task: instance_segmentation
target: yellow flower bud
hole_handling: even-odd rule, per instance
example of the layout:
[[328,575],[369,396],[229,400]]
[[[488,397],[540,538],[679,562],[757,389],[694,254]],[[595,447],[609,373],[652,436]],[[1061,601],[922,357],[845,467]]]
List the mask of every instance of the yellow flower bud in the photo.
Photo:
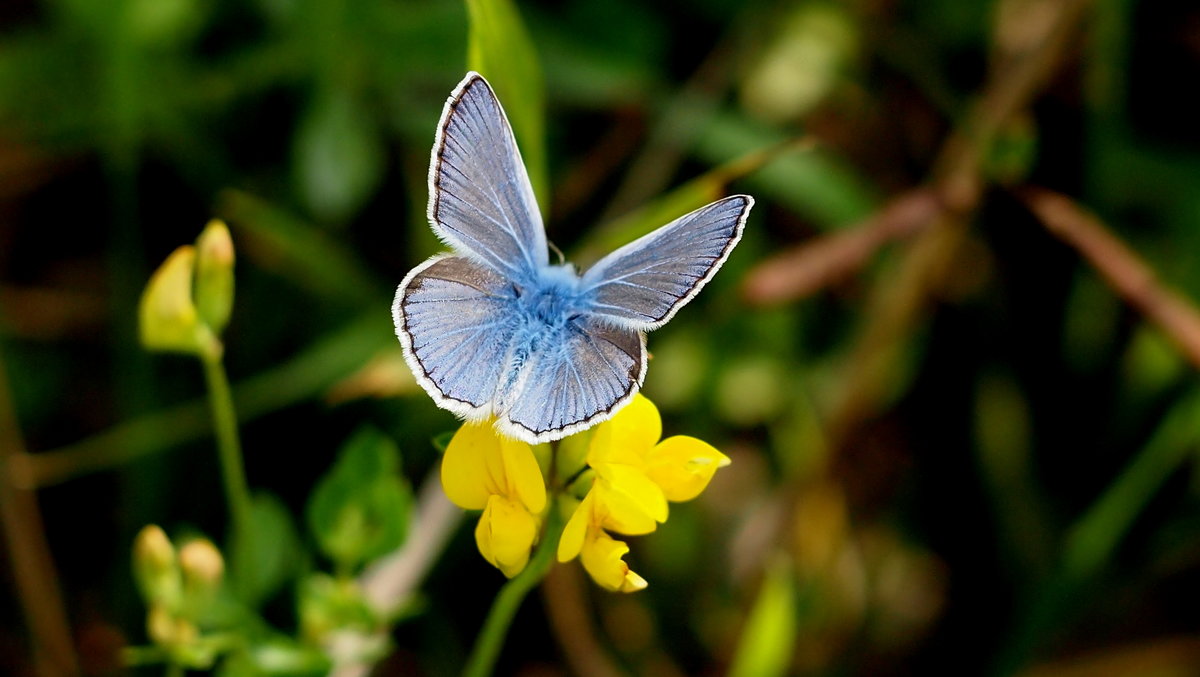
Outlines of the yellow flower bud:
[[585,569],[597,583],[606,589],[617,592],[633,592],[646,588],[648,583],[640,576],[631,570],[622,558],[630,550],[626,543],[613,539],[601,530],[595,529],[590,531],[584,542],[581,553],[581,559]]
[[544,510],[546,503],[545,483],[531,447],[526,443],[499,435],[488,421],[463,424],[451,440],[444,455],[441,470],[443,489],[450,500],[464,509],[484,509],[491,495],[501,495],[520,502],[532,513],[539,514]]
[[152,604],[173,604],[179,597],[181,589],[180,573],[174,548],[163,530],[156,525],[148,525],[141,530],[135,539],[133,549],[133,565],[135,577],[145,599]]
[[510,579],[521,572],[528,562],[532,547],[538,536],[539,520],[519,502],[493,493],[489,499],[475,531],[477,545],[482,555]]
[[215,219],[209,222],[196,241],[195,283],[194,298],[199,317],[215,335],[219,335],[228,323],[232,310],[234,294],[234,249],[229,230],[225,222]]
[[524,569],[530,557],[530,551],[537,538],[541,522],[540,517],[546,506],[546,487],[540,466],[530,445],[498,434],[489,420],[463,424],[447,446],[441,466],[441,478],[444,491],[452,502],[465,509],[483,509],[475,534],[477,545],[484,558],[511,578]]
[[172,647],[190,644],[198,638],[198,628],[188,620],[175,616],[162,604],[152,604],[148,612],[146,629],[148,637],[157,645]]
[[185,585],[189,592],[203,598],[214,592],[220,585],[224,571],[224,561],[218,549],[208,539],[195,539],[185,544],[179,551],[179,561]]
[[221,345],[208,327],[200,319],[192,298],[192,282],[196,255],[194,247],[182,246],[175,250],[152,276],[142,295],[139,308],[140,340],[146,349],[188,353],[200,356],[219,354]]

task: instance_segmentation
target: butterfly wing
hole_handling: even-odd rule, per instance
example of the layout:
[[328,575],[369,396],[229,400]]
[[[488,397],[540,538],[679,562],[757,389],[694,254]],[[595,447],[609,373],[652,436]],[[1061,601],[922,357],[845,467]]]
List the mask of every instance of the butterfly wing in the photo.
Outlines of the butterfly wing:
[[515,280],[529,280],[531,272],[547,264],[548,254],[544,228],[530,182],[509,122],[491,87],[481,75],[471,72],[460,82],[445,104],[431,156],[428,215],[434,232],[457,252]]
[[593,298],[593,313],[621,326],[645,332],[661,327],[711,279],[740,239],[746,219],[754,202],[750,196],[736,195],[712,203],[688,214],[616,250],[599,261],[583,275],[582,286]]
[[644,377],[646,362],[644,335],[634,330],[618,327],[597,318],[581,315],[570,323],[566,329],[528,358],[511,396],[502,396],[501,411],[498,426],[506,434],[534,443],[546,442],[562,438],[608,418],[630,400],[638,390]]
[[410,272],[398,289],[393,305],[393,319],[406,359],[422,386],[440,406],[466,418],[478,418],[490,414],[492,401],[503,370],[508,366],[508,355],[515,329],[512,312],[515,293],[511,284],[499,274],[464,257],[444,255],[430,259]]

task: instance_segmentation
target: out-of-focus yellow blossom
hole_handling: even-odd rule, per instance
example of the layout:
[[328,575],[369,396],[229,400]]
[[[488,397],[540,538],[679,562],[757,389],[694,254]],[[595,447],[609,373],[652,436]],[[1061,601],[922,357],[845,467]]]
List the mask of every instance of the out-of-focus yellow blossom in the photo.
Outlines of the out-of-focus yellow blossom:
[[223,221],[214,218],[206,226],[196,241],[195,247],[196,251],[194,296],[197,313],[206,325],[216,334],[220,334],[228,323],[232,312],[234,292],[234,248],[229,229]]
[[219,335],[228,323],[232,309],[234,250],[228,228],[220,220],[212,220],[197,239],[195,246],[187,245],[177,248],[154,273],[143,292],[139,307],[139,326],[141,342],[146,349],[187,353],[207,359],[219,358],[223,349]]
[[501,436],[494,429],[490,420],[476,423],[465,423],[456,433],[446,449],[441,468],[442,485],[448,498],[461,508],[484,511],[475,532],[477,544],[482,555],[508,577],[514,576],[525,568],[540,528],[541,514],[546,508],[546,490],[541,472],[530,446],[523,442]]
[[193,301],[192,292],[193,275],[196,255],[194,247],[187,245],[176,249],[153,275],[142,295],[139,307],[139,325],[141,342],[147,349],[197,354],[220,353],[220,343],[209,327],[201,321]]
[[587,572],[602,586],[611,590],[628,592],[646,588],[646,581],[629,569],[622,559],[629,547],[624,543],[613,539],[606,532],[634,535],[649,533],[668,518],[668,501],[680,502],[694,499],[710,482],[717,468],[729,465],[729,458],[703,441],[688,436],[674,436],[660,442],[662,427],[660,415],[652,402],[640,394],[620,412],[594,430],[586,460],[595,471],[593,485],[567,524],[558,548],[558,560],[566,562],[580,555]]

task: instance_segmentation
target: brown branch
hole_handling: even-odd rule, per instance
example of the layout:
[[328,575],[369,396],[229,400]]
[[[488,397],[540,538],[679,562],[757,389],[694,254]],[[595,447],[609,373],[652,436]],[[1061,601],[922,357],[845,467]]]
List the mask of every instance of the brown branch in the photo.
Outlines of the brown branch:
[[30,631],[36,668],[40,677],[62,677],[79,674],[78,663],[53,560],[44,535],[44,528],[35,492],[13,485],[8,467],[9,459],[24,455],[24,449],[2,359],[0,359],[0,525],[3,529],[10,565],[15,581],[16,595],[19,599]]
[[1098,218],[1064,195],[1040,188],[1027,188],[1018,192],[1019,197],[1052,234],[1078,251],[1122,298],[1160,328],[1181,351],[1193,366],[1200,370],[1200,312],[1191,301],[1161,283],[1151,268],[1124,242],[1104,226]]
[[1200,638],[1187,635],[1178,635],[1147,640],[1098,650],[1036,666],[1019,673],[1019,677],[1115,677],[1141,674],[1184,675],[1193,673],[1196,665],[1200,664]]
[[551,629],[572,671],[582,677],[626,677],[628,673],[619,668],[598,639],[596,627],[592,621],[591,605],[586,595],[580,567],[574,563],[552,568],[542,584],[542,596]]
[[897,357],[931,298],[946,282],[947,275],[967,236],[966,215],[975,209],[981,194],[983,178],[981,163],[1004,124],[1027,105],[1060,64],[1091,0],[1047,0],[1047,7],[1058,13],[1044,40],[1032,50],[1007,61],[1008,67],[996,74],[977,99],[968,118],[943,145],[932,173],[932,183],[946,207],[939,222],[921,232],[904,258],[896,275],[877,281],[866,322],[848,359],[848,371],[841,397],[832,409],[829,426],[834,450],[846,443],[846,435],[878,410]]
[[942,203],[931,188],[919,188],[900,195],[870,217],[856,225],[803,243],[765,260],[749,272],[742,285],[742,296],[749,304],[762,306],[790,302],[805,297],[842,279],[858,270],[886,243],[910,236],[932,222],[942,209]]

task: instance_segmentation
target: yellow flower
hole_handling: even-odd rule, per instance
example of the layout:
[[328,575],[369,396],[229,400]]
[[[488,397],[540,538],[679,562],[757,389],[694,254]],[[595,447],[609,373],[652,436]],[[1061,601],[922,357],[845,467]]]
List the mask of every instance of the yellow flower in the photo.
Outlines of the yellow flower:
[[220,220],[212,220],[197,239],[195,246],[187,245],[177,248],[154,273],[143,292],[139,306],[139,327],[141,342],[146,349],[187,353],[208,359],[219,357],[223,349],[218,336],[228,322],[233,304],[233,273],[234,251],[228,228]]
[[586,496],[565,527],[559,545],[557,555],[559,561],[566,562],[579,555],[585,569],[599,585],[613,592],[633,592],[645,588],[648,582],[631,570],[622,558],[629,550],[626,543],[611,538],[602,528],[607,517],[597,505],[594,490]]
[[[696,438],[685,436],[674,436],[660,442],[662,427],[659,411],[650,400],[638,393],[631,403],[609,421],[597,427],[591,441],[587,461],[603,478],[606,468],[626,468],[635,471],[659,489],[665,501],[680,502],[691,500],[701,493],[711,480],[717,469],[730,463],[729,458],[710,445]],[[649,506],[657,508],[660,503],[647,484],[634,490],[633,485],[612,477],[614,473],[609,470],[610,479],[638,492]],[[660,522],[666,519],[665,503],[662,503],[661,520],[656,513],[648,513]],[[622,470],[628,477],[633,474]]]
[[195,269],[194,296],[197,313],[206,325],[216,334],[221,333],[228,323],[232,311],[234,291],[234,248],[229,229],[223,221],[214,218],[205,227],[195,244],[196,256]]
[[680,502],[694,499],[708,484],[718,468],[729,464],[729,458],[703,441],[688,436],[674,436],[660,442],[662,426],[658,410],[651,401],[639,394],[618,415],[594,429],[587,455],[587,462],[595,471],[593,485],[567,524],[558,548],[558,560],[564,562],[580,556],[587,571],[602,586],[610,590],[628,592],[645,588],[646,581],[631,571],[622,558],[629,548],[625,543],[612,539],[607,532],[636,535],[652,532],[668,518],[668,501]]
[[193,301],[192,286],[196,254],[194,247],[186,245],[176,249],[152,276],[144,291],[139,304],[139,325],[141,342],[146,349],[188,353],[197,355],[220,354],[220,343],[209,327],[201,321]]
[[490,420],[476,423],[465,423],[456,433],[446,449],[441,468],[442,485],[448,498],[463,509],[484,510],[475,532],[477,545],[483,557],[511,578],[524,569],[538,535],[541,514],[546,506],[546,490],[540,469],[529,445],[523,442],[497,435]]

